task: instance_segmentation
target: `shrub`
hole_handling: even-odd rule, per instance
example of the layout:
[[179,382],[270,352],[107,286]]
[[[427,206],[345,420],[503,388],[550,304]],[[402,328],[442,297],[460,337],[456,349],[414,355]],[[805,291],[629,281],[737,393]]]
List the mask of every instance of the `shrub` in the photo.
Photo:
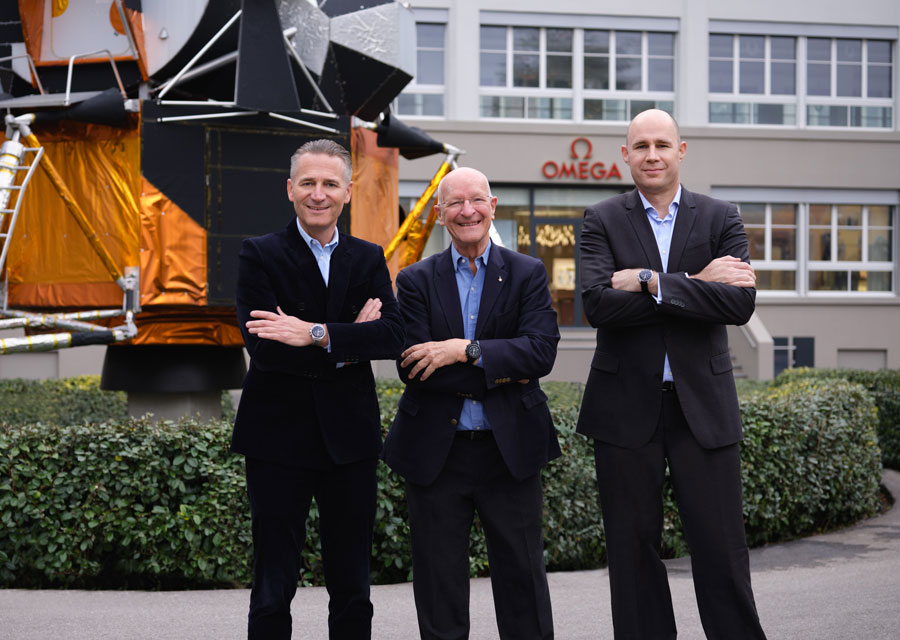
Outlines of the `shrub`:
[[59,425],[93,423],[127,418],[127,395],[123,392],[99,390],[99,376],[79,376],[70,378],[39,380],[9,379],[0,380],[0,423],[21,424],[40,422]]
[[751,546],[788,539],[845,525],[877,512],[881,465],[875,430],[876,412],[873,400],[863,387],[843,380],[807,380],[790,382],[744,397],[741,405],[745,431],[742,455],[744,510],[748,541]]
[[772,383],[775,386],[802,379],[832,379],[837,378],[860,384],[865,387],[873,398],[878,410],[878,423],[877,432],[884,466],[900,470],[900,369],[871,371],[855,369],[833,369],[791,368],[781,373]]
[[[125,403],[119,395],[99,391],[94,382],[72,389],[49,382],[16,387],[13,381],[0,388],[42,397],[15,399],[18,414],[4,403],[0,427],[0,587],[185,588],[248,584],[251,556],[250,522],[242,458],[228,451],[232,423],[224,420],[207,423],[112,419],[86,424],[61,408],[91,407],[95,416]],[[741,399],[746,436],[743,448],[744,510],[750,544],[767,543],[845,524],[875,512],[880,474],[873,400],[861,386],[841,380],[810,379],[750,391]],[[545,383],[563,454],[543,470],[546,559],[549,570],[595,569],[605,563],[605,542],[597,496],[591,442],[574,433],[583,388],[581,384]],[[372,583],[402,582],[412,577],[404,481],[380,464],[372,568]],[[313,504],[303,557],[302,584],[322,584],[317,511]],[[686,551],[672,491],[665,489],[663,554],[670,557]],[[378,381],[383,429],[389,426],[403,388],[399,381]],[[476,520],[470,550],[471,575],[488,574],[484,537]],[[70,418],[61,424],[37,423],[31,417],[49,402],[47,396],[60,404],[55,415]],[[22,425],[9,417],[30,416]]]
[[0,585],[31,586],[161,588],[236,584],[247,580],[250,542],[242,460],[227,450],[231,426],[221,421],[202,425],[189,420],[180,423],[128,420],[118,423],[60,426],[38,424],[0,427]]

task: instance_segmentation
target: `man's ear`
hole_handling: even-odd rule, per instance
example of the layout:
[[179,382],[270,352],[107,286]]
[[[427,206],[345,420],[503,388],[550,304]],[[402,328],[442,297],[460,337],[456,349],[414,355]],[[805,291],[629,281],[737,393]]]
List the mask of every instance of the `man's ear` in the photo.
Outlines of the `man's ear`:
[[626,145],[622,145],[620,149],[621,150],[621,154],[625,163],[628,164],[628,150]]

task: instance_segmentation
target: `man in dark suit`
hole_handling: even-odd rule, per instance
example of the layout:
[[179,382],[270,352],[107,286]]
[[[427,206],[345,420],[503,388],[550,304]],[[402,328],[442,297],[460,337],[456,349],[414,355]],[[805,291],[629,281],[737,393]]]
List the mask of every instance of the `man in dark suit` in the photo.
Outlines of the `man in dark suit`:
[[680,183],[680,164],[687,150],[674,119],[665,111],[651,110],[638,114],[630,124],[622,151],[637,189],[586,209],[581,244],[582,292],[586,316],[597,329],[597,341],[576,431],[594,439],[595,462],[608,551],[613,619],[616,640],[653,640],[677,637],[665,568],[658,555],[662,529],[662,489],[667,462],[691,554],[694,583],[702,622],[707,638],[725,640],[764,639],[753,598],[743,523],[739,447],[742,429],[725,325],[747,323],[755,307],[755,274],[749,263],[748,243],[736,206],[685,190]]
[[240,251],[236,299],[240,324],[251,359],[234,427],[232,450],[246,456],[246,475],[251,507],[254,556],[249,622],[249,638],[290,638],[291,630],[290,604],[298,584],[307,515],[313,498],[317,501],[325,580],[329,595],[329,636],[336,640],[370,638],[372,611],[369,595],[369,567],[376,500],[376,467],[381,447],[380,416],[370,359],[395,359],[402,349],[405,334],[381,247],[337,232],[336,222],[351,193],[350,153],[331,140],[316,140],[303,145],[292,157],[287,192],[296,214],[285,230],[244,241]]
[[458,168],[445,177],[438,188],[437,214],[453,240],[451,248],[405,269],[397,276],[398,298],[409,336],[397,368],[407,386],[385,443],[384,460],[406,480],[413,559],[414,591],[421,638],[446,640],[469,638],[469,534],[476,510],[485,531],[499,634],[502,639],[547,639],[553,637],[551,606],[543,558],[541,467],[561,453],[539,378],[552,370],[559,335],[543,263],[492,243],[489,234],[497,202],[484,175],[471,168]]

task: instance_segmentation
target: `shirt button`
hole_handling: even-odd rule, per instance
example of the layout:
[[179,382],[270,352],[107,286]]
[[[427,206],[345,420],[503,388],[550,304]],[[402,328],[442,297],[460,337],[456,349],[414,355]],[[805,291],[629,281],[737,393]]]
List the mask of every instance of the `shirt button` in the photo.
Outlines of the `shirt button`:
[[458,424],[458,420],[454,418],[450,420],[451,425],[455,425],[454,426]]

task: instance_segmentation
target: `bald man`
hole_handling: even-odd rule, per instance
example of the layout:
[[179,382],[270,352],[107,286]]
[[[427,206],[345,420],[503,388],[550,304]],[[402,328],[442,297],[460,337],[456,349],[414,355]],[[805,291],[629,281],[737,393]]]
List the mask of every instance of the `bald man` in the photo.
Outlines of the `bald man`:
[[638,114],[631,123],[621,150],[637,189],[587,208],[582,230],[580,267],[584,313],[597,331],[597,341],[576,431],[592,438],[608,554],[615,640],[659,640],[677,637],[665,567],[658,556],[662,531],[662,484],[668,467],[691,555],[693,575],[700,615],[707,638],[725,640],[764,639],[752,593],[742,511],[740,459],[741,420],[725,326],[746,324],[755,308],[755,274],[749,263],[748,243],[736,206],[688,191],[680,184],[680,166],[687,150],[675,120],[666,112],[653,109]]
[[548,639],[553,637],[551,606],[543,558],[541,467],[561,453],[539,378],[551,372],[560,335],[542,262],[492,243],[489,234],[497,202],[483,173],[470,168],[459,168],[444,177],[438,189],[437,216],[452,238],[451,248],[403,270],[397,276],[398,299],[407,330],[406,347],[398,361],[398,372],[407,385],[385,443],[384,460],[406,480],[413,559],[414,591],[421,639],[466,639],[469,633],[469,534],[476,511],[486,536],[499,637],[504,640]]

